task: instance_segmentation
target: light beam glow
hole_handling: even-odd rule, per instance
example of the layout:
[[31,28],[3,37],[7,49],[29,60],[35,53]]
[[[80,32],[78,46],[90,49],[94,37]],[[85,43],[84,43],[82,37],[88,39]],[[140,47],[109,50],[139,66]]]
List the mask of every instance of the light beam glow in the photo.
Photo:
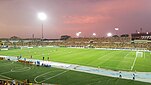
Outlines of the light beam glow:
[[120,28],[115,28],[116,31],[120,30],[118,29]]
[[80,36],[81,32],[77,32],[76,35],[78,38]]
[[112,36],[112,33],[107,33],[107,36],[110,37]]
[[96,33],[91,34],[94,36],[96,36]]
[[40,12],[39,14],[38,12],[38,18],[43,21],[44,20],[48,19],[47,18],[46,14],[44,12]]

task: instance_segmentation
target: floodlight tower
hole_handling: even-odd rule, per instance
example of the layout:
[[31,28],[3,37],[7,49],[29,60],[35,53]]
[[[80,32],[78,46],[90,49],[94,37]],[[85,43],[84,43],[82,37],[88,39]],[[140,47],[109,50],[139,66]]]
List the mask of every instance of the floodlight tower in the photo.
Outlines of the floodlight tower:
[[44,35],[43,34],[43,21],[47,19],[47,17],[45,13],[44,12],[40,12],[39,14],[38,12],[38,17],[42,22],[42,36],[41,37],[43,42]]

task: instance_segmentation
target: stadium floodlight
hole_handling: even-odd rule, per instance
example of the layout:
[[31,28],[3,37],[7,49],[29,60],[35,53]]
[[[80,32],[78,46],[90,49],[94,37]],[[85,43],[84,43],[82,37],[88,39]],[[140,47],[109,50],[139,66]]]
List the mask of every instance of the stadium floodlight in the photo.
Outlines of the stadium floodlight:
[[[46,20],[47,18],[46,14],[43,12],[39,12],[38,14],[38,18],[42,21]],[[43,36],[43,21],[42,24],[42,42],[44,37]]]
[[107,36],[110,37],[112,36],[112,33],[107,33]]
[[80,34],[81,34],[81,32],[77,32]]
[[120,30],[118,29],[120,28],[115,28],[116,31]]
[[41,12],[39,13],[38,14],[38,18],[43,21],[47,19],[47,17],[45,13]]
[[76,33],[77,38],[79,35],[79,33]]
[[149,34],[149,32],[146,32],[146,34]]
[[80,36],[81,32],[77,32],[76,35],[78,38]]
[[115,30],[117,36],[118,34],[118,30],[120,29],[116,27]]
[[96,36],[96,33],[91,34],[94,36]]

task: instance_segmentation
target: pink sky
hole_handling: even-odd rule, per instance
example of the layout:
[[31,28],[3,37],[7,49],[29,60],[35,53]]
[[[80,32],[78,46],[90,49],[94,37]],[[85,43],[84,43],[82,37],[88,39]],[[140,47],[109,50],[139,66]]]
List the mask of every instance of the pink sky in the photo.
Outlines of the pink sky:
[[48,18],[47,20],[43,22],[44,26],[44,38],[58,38],[62,35],[66,34],[75,37],[76,32],[82,32],[81,35],[82,36],[88,37],[92,36],[92,33],[96,33],[98,37],[105,36],[106,36],[106,33],[110,32],[115,33],[114,28],[117,27],[119,28],[119,34],[130,33],[134,32],[142,27],[144,32],[150,31],[151,33],[151,0],[0,0],[0,37],[10,37],[16,35],[14,36],[25,37],[31,37],[33,33],[34,35],[35,33],[35,37],[41,37],[41,23],[42,23],[37,17],[37,13],[40,12],[44,12],[46,13]]

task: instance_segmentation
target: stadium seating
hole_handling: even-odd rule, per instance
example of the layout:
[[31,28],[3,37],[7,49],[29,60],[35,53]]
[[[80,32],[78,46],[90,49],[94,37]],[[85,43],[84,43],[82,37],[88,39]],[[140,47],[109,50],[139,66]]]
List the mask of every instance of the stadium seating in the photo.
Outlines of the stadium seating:
[[133,43],[130,37],[106,37],[98,38],[92,37],[94,38],[68,38],[70,39],[59,41],[61,40],[55,41],[44,41],[36,40],[32,41],[34,40],[29,40],[29,42],[26,41],[26,42],[22,40],[21,42],[21,40],[17,42],[15,42],[13,43],[8,40],[7,41],[6,43],[5,41],[5,45],[9,45],[7,46],[12,47],[28,46],[42,46],[40,45],[45,46],[55,46],[70,47],[88,47],[103,48],[130,48],[128,49],[135,48],[140,48],[147,49],[151,50],[151,43]]
[[28,82],[28,80],[21,81],[15,80],[2,79],[0,79],[0,85],[13,85],[14,82],[15,84],[16,85],[42,85],[40,84],[36,84]]

